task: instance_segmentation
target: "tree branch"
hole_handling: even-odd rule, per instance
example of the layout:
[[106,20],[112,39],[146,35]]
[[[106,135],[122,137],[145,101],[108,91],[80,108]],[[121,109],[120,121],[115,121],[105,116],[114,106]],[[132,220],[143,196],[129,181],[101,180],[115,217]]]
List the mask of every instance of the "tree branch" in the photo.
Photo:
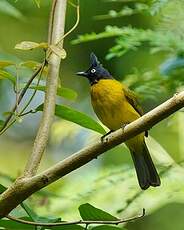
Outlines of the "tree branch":
[[56,226],[73,225],[79,224],[86,225],[96,224],[97,225],[117,225],[128,222],[133,221],[134,221],[145,216],[145,209],[143,209],[142,214],[137,216],[132,217],[127,219],[119,219],[111,221],[96,220],[84,220],[68,221],[64,221],[53,223],[44,223],[38,222],[28,221],[14,217],[10,215],[7,215],[6,217],[11,220],[24,224],[26,224],[36,226],[44,226],[51,227]]
[[108,141],[106,143],[102,143],[99,141],[83,149],[62,161],[51,167],[45,171],[31,178],[21,178],[18,180],[0,196],[0,217],[6,216],[9,212],[32,194],[37,191],[51,183],[68,174],[78,168],[86,164],[93,159],[97,158],[100,154],[133,137],[146,130],[148,130],[161,121],[178,110],[184,107],[184,90],[171,98],[143,116],[126,126],[124,130],[120,129],[109,135]]
[[[52,52],[48,59],[48,75],[46,85],[46,89],[44,105],[43,112],[40,124],[35,140],[33,147],[32,153],[26,165],[24,173],[24,177],[29,177],[34,176],[38,168],[44,151],[46,147],[49,135],[50,128],[54,116],[55,106],[56,95],[59,75],[59,71],[61,58]],[[48,39],[50,44],[56,45],[60,38],[64,36],[65,18],[67,0],[54,0],[52,4],[52,8],[50,17],[49,34]],[[62,47],[62,40],[60,43],[60,47]]]

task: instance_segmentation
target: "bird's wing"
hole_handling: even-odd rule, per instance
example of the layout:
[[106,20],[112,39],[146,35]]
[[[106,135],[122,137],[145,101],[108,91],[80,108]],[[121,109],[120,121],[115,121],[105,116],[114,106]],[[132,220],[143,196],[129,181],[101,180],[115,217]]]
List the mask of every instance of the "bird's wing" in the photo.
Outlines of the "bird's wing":
[[[123,88],[124,94],[128,101],[132,106],[138,113],[141,117],[144,113],[142,108],[140,104],[138,103],[137,98],[134,92],[127,88]],[[145,136],[148,137],[148,131],[145,131]]]
[[144,114],[143,110],[137,100],[137,98],[134,92],[127,88],[123,88],[124,94],[129,103],[131,104],[133,108],[137,111],[140,116],[142,116]]

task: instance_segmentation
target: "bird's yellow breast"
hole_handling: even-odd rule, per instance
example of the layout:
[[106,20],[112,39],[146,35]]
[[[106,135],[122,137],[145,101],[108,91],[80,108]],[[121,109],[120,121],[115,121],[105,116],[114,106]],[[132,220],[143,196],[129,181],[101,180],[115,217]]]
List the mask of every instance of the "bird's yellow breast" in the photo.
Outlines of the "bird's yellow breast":
[[99,82],[91,86],[91,100],[93,108],[96,114],[103,124],[109,128],[111,130],[116,130],[120,128],[123,124],[126,124],[131,122],[136,119],[140,116],[131,105],[127,100],[124,93],[124,86],[119,82],[115,80],[111,79],[101,79]]

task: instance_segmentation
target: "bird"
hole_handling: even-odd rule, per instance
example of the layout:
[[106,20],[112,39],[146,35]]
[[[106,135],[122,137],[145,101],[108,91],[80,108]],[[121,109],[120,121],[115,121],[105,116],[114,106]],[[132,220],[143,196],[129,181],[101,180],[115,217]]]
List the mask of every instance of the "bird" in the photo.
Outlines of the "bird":
[[[105,136],[110,133],[125,126],[143,115],[143,110],[138,102],[136,94],[123,84],[115,79],[108,70],[103,67],[94,53],[92,52],[90,55],[90,67],[85,71],[75,73],[79,76],[82,76],[88,79],[90,86],[91,103],[95,113],[99,119],[110,131],[102,137],[102,141]],[[145,140],[145,136],[149,136],[147,131],[130,139],[125,142],[126,146],[129,148],[134,164],[139,184],[142,190],[147,190],[150,186],[154,187],[161,185],[160,178],[155,167],[151,157],[147,146]]]

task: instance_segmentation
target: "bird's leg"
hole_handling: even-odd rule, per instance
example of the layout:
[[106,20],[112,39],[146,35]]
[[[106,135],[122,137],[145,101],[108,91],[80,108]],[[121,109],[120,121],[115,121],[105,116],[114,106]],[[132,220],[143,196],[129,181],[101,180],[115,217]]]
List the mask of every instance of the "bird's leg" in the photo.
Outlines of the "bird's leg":
[[110,130],[110,131],[106,133],[106,134],[101,137],[101,142],[104,143],[108,141],[107,137],[105,140],[105,137],[109,135],[109,134],[113,132],[113,130]]

